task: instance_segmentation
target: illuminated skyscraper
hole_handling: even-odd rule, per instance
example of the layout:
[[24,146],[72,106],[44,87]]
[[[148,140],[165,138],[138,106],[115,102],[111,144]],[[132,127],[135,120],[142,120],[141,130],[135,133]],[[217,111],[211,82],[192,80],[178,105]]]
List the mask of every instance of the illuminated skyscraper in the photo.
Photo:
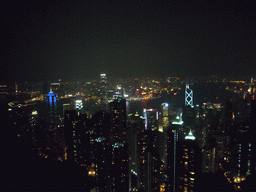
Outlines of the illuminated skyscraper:
[[192,107],[193,105],[193,93],[192,89],[189,88],[189,84],[186,84],[185,95],[185,105],[187,106],[188,105]]
[[50,88],[54,93],[55,91],[56,96],[59,97],[60,95],[60,83],[52,83],[50,84]]
[[129,190],[129,161],[128,148],[128,144],[126,143],[116,143],[112,145],[113,150],[112,161],[112,174],[111,172],[112,180],[112,192],[120,192],[118,191],[128,192]]
[[139,149],[139,160],[140,160],[138,172],[138,176],[139,188],[141,188],[148,192],[151,192],[160,191],[160,187],[161,183],[160,179],[160,175],[163,169],[161,165],[163,165],[162,164],[157,146],[157,142],[158,136],[157,132],[149,130],[142,130],[142,131],[139,135],[139,139],[138,143]]
[[146,130],[148,130],[157,131],[158,127],[158,110],[156,109],[146,109],[146,114],[145,112],[146,116],[144,117],[146,117],[145,121],[146,125],[145,126]]
[[159,129],[158,127],[159,132],[162,132],[162,134],[159,134],[161,138],[160,141],[160,145],[161,145],[160,149],[160,153],[161,159],[164,163],[164,168],[168,167],[167,166],[167,154],[166,156],[167,148],[167,137],[166,137],[169,126],[169,104],[167,103],[162,103],[161,108],[162,108],[161,113],[161,115],[159,115]]
[[57,122],[55,122],[57,119],[57,111],[56,100],[56,96],[55,94],[51,89],[47,96],[47,104],[49,112],[49,122],[52,124]]
[[76,100],[75,103],[75,109],[80,111],[81,109],[82,111],[83,105],[82,100]]
[[66,145],[67,145],[66,154],[66,160],[71,161],[75,161],[80,164],[87,164],[88,160],[88,152],[88,148],[90,140],[88,134],[84,134],[86,133],[86,128],[88,129],[87,125],[88,120],[86,115],[78,115],[76,110],[66,110],[65,113],[64,129]]
[[127,129],[126,131],[126,100],[121,98],[117,98],[112,102],[110,104],[110,135],[111,133],[110,140],[111,144],[122,142],[120,143],[125,143]]
[[194,191],[194,183],[197,177],[201,172],[201,150],[198,144],[195,142],[194,137],[191,132],[186,138],[186,140],[178,140],[178,134],[176,130],[170,129],[168,132],[168,148],[167,177],[167,191]]
[[100,74],[100,93],[101,103],[102,105],[106,105],[108,104],[107,95],[107,78],[106,74]]

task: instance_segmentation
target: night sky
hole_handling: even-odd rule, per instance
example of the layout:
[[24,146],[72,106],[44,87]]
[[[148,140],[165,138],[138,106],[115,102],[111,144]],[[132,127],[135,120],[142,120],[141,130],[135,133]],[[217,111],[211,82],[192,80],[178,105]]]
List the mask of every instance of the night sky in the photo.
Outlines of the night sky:
[[210,1],[203,0],[187,1],[162,1],[158,0],[150,1],[139,0],[135,1],[114,0],[110,1],[60,1],[54,0],[50,1],[5,0],[1,2],[1,59],[1,74],[0,80],[15,81],[41,81],[45,79],[55,80],[60,78],[66,80],[76,77],[88,79],[93,78],[98,79],[100,73],[106,73],[108,77],[117,78],[140,77],[188,76],[208,75],[217,74],[224,76],[245,77],[256,75],[256,8],[254,0]]

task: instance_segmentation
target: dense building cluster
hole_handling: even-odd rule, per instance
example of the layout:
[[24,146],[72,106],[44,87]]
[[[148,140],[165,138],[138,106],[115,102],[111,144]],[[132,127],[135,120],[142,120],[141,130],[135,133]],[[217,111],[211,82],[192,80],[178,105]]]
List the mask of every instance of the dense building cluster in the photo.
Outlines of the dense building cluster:
[[[194,79],[194,83],[175,77],[158,80],[147,79],[145,80],[135,79],[131,81],[118,81],[114,83],[108,82],[106,74],[101,74],[99,82],[87,81],[83,84],[66,82],[43,83],[41,91],[24,89],[20,90],[16,82],[14,92],[8,90],[6,85],[1,85],[1,96],[5,114],[8,122],[5,126],[10,128],[13,142],[17,148],[24,147],[42,159],[55,161],[61,163],[66,162],[65,166],[76,166],[85,178],[81,186],[92,191],[107,191],[111,192],[128,191],[145,191],[149,192],[170,191],[227,190],[251,189],[254,187],[250,182],[255,176],[256,163],[254,158],[256,150],[255,136],[256,130],[256,111],[255,88],[253,78],[248,82],[243,81],[227,82],[217,78],[205,79],[203,83],[217,85],[218,89],[214,90],[218,95],[213,99],[205,97],[201,100],[197,100],[198,94],[196,87],[198,80]],[[224,83],[225,91],[235,93],[232,97],[224,98],[224,91],[217,92]]]

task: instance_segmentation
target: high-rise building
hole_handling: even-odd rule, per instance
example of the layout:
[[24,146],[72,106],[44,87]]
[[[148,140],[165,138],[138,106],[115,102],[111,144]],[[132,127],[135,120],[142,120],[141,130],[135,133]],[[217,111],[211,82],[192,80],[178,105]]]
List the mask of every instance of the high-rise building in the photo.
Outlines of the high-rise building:
[[234,134],[232,137],[232,147],[230,150],[231,156],[229,160],[231,169],[230,170],[230,174],[233,178],[236,183],[240,183],[241,181],[246,179],[248,175],[255,174],[256,163],[254,158],[256,151],[255,133],[255,129],[254,125],[249,123],[250,122],[246,122],[244,123],[240,123],[232,126],[231,129],[233,130]]
[[185,105],[187,106],[191,106],[192,108],[193,104],[193,92],[191,88],[190,90],[189,84],[186,84],[185,93]]
[[129,129],[127,133],[127,141],[129,145],[129,163],[130,171],[130,186],[133,187],[139,187],[139,182],[137,174],[139,169],[139,144],[138,146],[139,136],[140,131],[141,129],[139,124],[134,123],[129,126]]
[[86,115],[78,115],[76,110],[66,110],[65,112],[64,127],[64,131],[67,148],[66,151],[66,156],[67,160],[71,161],[75,161],[80,164],[87,164],[89,156],[90,148],[89,149],[90,144],[89,143],[90,141],[88,132],[88,120]]
[[194,191],[194,183],[197,175],[201,173],[201,150],[199,146],[195,141],[195,139],[192,133],[187,136],[185,140],[178,139],[178,134],[177,130],[171,129],[168,132],[168,147],[167,151],[168,156],[167,161],[167,184],[166,191]]
[[50,122],[52,124],[56,124],[57,122],[56,123],[57,119],[57,108],[56,104],[57,104],[55,92],[54,94],[51,89],[47,96],[47,105],[49,112],[49,117],[48,122]]
[[195,108],[192,107],[188,105],[189,106],[184,106],[183,108],[183,112],[182,116],[183,124],[184,135],[187,135],[189,133],[190,129],[194,130],[195,126]]
[[112,181],[112,192],[117,192],[121,191],[128,192],[129,190],[129,160],[128,149],[129,147],[127,143],[116,143],[112,145],[113,150],[112,155],[112,171],[111,175]]
[[45,81],[42,86],[42,92],[44,96],[45,98],[50,90],[50,87],[48,82],[46,81]]
[[158,110],[156,109],[146,109],[145,116],[145,129],[148,130],[157,131],[158,129],[158,118],[159,120]]
[[149,130],[142,130],[142,131],[139,135],[139,139],[138,143],[139,149],[139,158],[140,162],[138,172],[138,176],[139,188],[143,189],[147,192],[151,192],[160,191],[161,180],[160,179],[160,174],[162,174],[163,170],[162,162],[160,158],[159,150],[157,146],[157,142],[158,136],[157,132]]
[[106,105],[108,104],[107,91],[107,78],[106,74],[100,74],[100,93],[101,103],[102,105]]
[[63,105],[63,118],[65,115],[65,111],[67,110],[71,110],[71,106],[70,103],[66,103],[64,104]]
[[55,91],[55,93],[58,98],[61,94],[60,90],[61,92],[60,87],[60,82],[56,83],[52,83],[50,84],[50,88],[54,93]]
[[6,97],[7,93],[7,85],[5,84],[1,84],[0,87],[0,100],[2,100]]
[[177,149],[178,135],[178,131],[172,128],[171,127],[168,131],[167,136],[167,173],[166,190],[167,192],[176,191],[176,185],[175,187],[176,181],[175,182],[176,175],[176,163]]
[[91,170],[91,174],[93,174],[95,170],[95,175],[98,185],[98,190],[100,191],[111,192],[112,182],[111,172],[112,168],[112,151],[113,153],[112,147],[109,143],[108,141],[109,140],[104,137],[100,137],[96,139],[93,145],[94,148],[93,152],[95,156],[95,159],[94,157],[93,161],[95,165],[95,169],[90,169],[89,171],[89,175]]
[[159,132],[163,132],[161,133],[163,134],[159,133],[159,137],[160,146],[160,153],[161,159],[164,163],[164,167],[166,170],[167,164],[167,154],[166,156],[167,150],[167,132],[170,125],[169,118],[169,107],[170,107],[168,103],[162,103],[161,106],[161,110],[159,114],[158,129]]
[[127,129],[126,128],[126,100],[121,98],[118,98],[109,104],[110,108],[110,140],[111,144],[116,143],[124,143],[126,138]]

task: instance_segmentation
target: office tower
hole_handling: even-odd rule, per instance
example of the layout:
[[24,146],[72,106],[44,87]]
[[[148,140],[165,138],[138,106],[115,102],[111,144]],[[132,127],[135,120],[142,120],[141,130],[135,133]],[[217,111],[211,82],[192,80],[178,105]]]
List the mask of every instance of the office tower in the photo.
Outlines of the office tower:
[[55,92],[54,94],[51,89],[47,96],[47,105],[49,112],[49,120],[48,118],[49,123],[54,124],[58,123],[56,122],[57,120],[57,107],[56,103],[57,104]]
[[44,96],[45,98],[50,90],[50,87],[48,82],[46,81],[45,81],[42,86],[42,92]]
[[167,133],[167,173],[166,186],[166,190],[167,192],[176,191],[176,185],[175,187],[176,181],[176,166],[177,158],[176,160],[177,152],[177,144],[179,137],[178,131],[173,128],[173,127],[169,129]]
[[109,143],[108,139],[107,139],[104,137],[100,137],[96,139],[95,140],[94,145],[94,149],[93,151],[95,155],[95,157],[93,161],[95,164],[95,169],[89,169],[89,173],[93,174],[93,171],[95,171],[95,175],[97,183],[98,189],[100,191],[110,192],[111,191],[112,179],[111,175],[112,165],[112,154],[113,150],[111,145]]
[[197,175],[201,173],[201,151],[199,145],[195,141],[195,139],[191,132],[187,135],[185,140],[178,139],[178,134],[176,130],[170,129],[168,132],[168,148],[167,152],[168,156],[167,161],[167,184],[166,191],[194,191],[194,183]]
[[169,126],[169,104],[167,103],[162,103],[161,106],[161,112],[160,112],[158,117],[159,119],[159,126],[158,131],[163,132],[167,132],[167,130]]
[[[97,111],[93,116],[92,114],[91,121],[91,128],[90,128],[96,136],[96,138],[103,137],[107,138],[109,141],[110,135],[110,114],[104,111]],[[93,139],[95,139],[94,137]]]
[[138,173],[138,179],[140,183],[139,188],[143,189],[147,192],[151,192],[160,191],[161,180],[160,179],[160,174],[162,174],[163,168],[162,163],[157,145],[157,132],[156,132],[149,130],[142,130],[142,131],[139,136],[139,140],[138,144],[139,148],[140,166],[137,175]]
[[57,97],[61,96],[61,94],[60,90],[61,92],[60,87],[60,82],[56,83],[51,83],[50,85],[50,89],[56,94],[56,98]]
[[108,104],[107,91],[107,78],[106,74],[100,74],[100,93],[101,103],[102,105],[106,105]]
[[113,151],[112,154],[112,169],[111,167],[112,173],[111,172],[112,182],[112,192],[120,192],[118,191],[128,192],[129,190],[129,157],[128,153],[129,147],[127,143],[114,143],[112,146]]
[[161,105],[161,109],[159,113],[158,130],[160,132],[159,135],[159,143],[161,147],[160,148],[160,155],[161,159],[164,163],[164,167],[166,170],[167,164],[167,158],[166,154],[167,150],[167,137],[166,137],[168,129],[170,124],[169,119],[169,104],[167,103],[162,103]]
[[131,171],[129,172],[130,181],[129,185],[132,187],[137,187],[138,189],[140,182],[137,175],[139,168],[139,148],[138,141],[139,141],[138,137],[141,129],[139,125],[135,123],[130,125],[129,124],[129,129],[127,133],[127,142],[129,145],[129,166]]
[[233,178],[236,183],[239,183],[247,178],[247,176],[256,174],[255,173],[255,158],[256,148],[255,135],[256,137],[255,130],[255,125],[254,125],[249,122],[242,122],[244,123],[240,123],[232,125],[230,129],[233,130],[233,134],[231,138],[231,144],[232,146],[230,150],[231,156],[229,160],[230,162],[230,174]]
[[178,191],[194,191],[194,184],[196,179],[199,174],[201,174],[201,159],[202,157],[200,148],[198,144],[193,140],[193,136],[189,135],[185,140],[180,140],[177,145],[177,154],[176,158],[177,158],[176,176],[177,180],[176,189],[178,189]]
[[77,99],[76,101],[75,99],[75,108],[77,111],[81,111],[83,107],[83,103],[81,99]]
[[111,144],[116,143],[124,143],[126,138],[126,131],[127,133],[126,126],[126,100],[121,98],[118,98],[109,104],[110,108],[110,140]]
[[65,115],[65,111],[67,110],[71,110],[71,106],[70,103],[66,103],[64,104],[63,105],[63,118]]
[[185,106],[191,106],[192,108],[193,104],[193,92],[191,88],[190,90],[189,84],[186,84],[185,93]]
[[188,105],[183,107],[183,113],[182,117],[183,123],[184,136],[188,134],[191,128],[193,131],[195,127],[195,108],[192,108],[192,107]]
[[156,109],[146,109],[145,118],[145,129],[148,130],[157,131],[158,129],[158,118],[159,120],[158,110]]
[[87,164],[87,163],[89,156],[89,148],[88,148],[90,140],[89,139],[89,135],[85,132],[88,131],[88,123],[87,116],[85,115],[78,115],[76,110],[72,110],[65,111],[64,127],[64,131],[66,142],[67,147],[66,152],[66,156],[67,160],[71,161],[75,161],[80,164]]

